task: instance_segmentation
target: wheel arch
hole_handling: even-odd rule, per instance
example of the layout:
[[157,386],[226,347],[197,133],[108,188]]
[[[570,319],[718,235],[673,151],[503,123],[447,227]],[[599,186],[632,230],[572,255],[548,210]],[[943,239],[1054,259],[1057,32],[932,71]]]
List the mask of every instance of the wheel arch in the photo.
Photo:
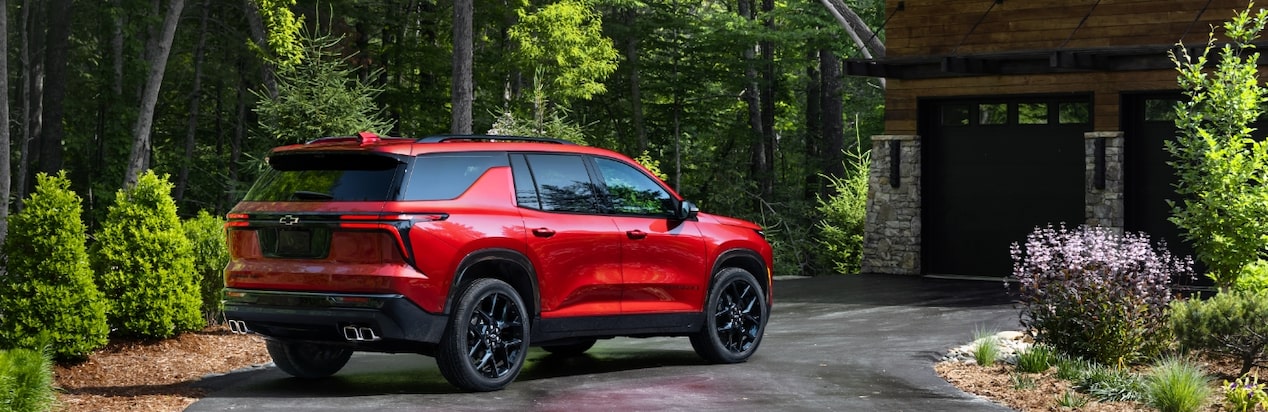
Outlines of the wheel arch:
[[762,288],[767,298],[767,306],[771,305],[771,284],[772,280],[767,266],[759,253],[749,249],[735,248],[721,253],[715,261],[711,270],[711,277],[708,290],[712,290],[722,269],[730,267],[735,267],[743,269],[751,273]]
[[529,259],[518,251],[507,249],[488,249],[474,252],[468,255],[461,261],[448,291],[444,306],[444,314],[451,314],[459,294],[472,282],[481,278],[493,278],[507,283],[519,293],[533,319],[540,315],[540,305],[539,288],[533,267]]

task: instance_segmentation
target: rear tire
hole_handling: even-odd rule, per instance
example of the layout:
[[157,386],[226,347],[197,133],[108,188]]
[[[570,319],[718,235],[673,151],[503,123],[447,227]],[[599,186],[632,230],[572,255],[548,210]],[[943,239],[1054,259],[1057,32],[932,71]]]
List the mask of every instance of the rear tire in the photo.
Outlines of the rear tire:
[[281,370],[297,378],[310,379],[324,378],[336,373],[344,367],[352,355],[352,350],[343,348],[307,343],[290,343],[270,339],[266,341],[266,347],[275,364]]
[[546,351],[558,356],[567,357],[581,355],[594,346],[596,339],[583,339],[583,340],[569,344],[557,345],[543,345],[542,348]]
[[756,350],[760,344],[767,320],[767,307],[764,292],[753,276],[748,271],[738,268],[724,268],[717,276],[717,281],[709,294],[705,309],[706,320],[703,329],[690,337],[693,348],[701,357],[715,363],[737,363],[746,361]]
[[524,303],[516,290],[506,283],[498,279],[483,278],[472,282],[461,294],[450,318],[448,326],[439,346],[436,360],[441,373],[452,384],[464,390],[481,392],[499,390],[510,384],[518,376],[529,348],[529,326]]

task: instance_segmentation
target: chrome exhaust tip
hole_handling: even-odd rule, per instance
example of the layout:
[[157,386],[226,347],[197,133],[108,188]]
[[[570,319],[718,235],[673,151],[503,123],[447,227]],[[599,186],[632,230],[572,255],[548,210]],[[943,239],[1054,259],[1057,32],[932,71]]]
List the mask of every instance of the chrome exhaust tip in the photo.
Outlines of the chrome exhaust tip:
[[368,327],[353,326],[349,325],[342,328],[343,335],[346,341],[365,342],[379,341],[381,338],[372,328]]
[[227,320],[227,322],[230,332],[236,334],[247,334],[252,332],[248,327],[245,321],[237,320]]

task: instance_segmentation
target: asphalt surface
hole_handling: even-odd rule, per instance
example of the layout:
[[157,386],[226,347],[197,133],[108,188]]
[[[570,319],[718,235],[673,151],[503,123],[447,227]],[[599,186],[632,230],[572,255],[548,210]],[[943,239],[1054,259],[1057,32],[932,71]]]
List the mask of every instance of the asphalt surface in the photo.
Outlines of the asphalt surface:
[[212,393],[186,411],[307,411],[464,410],[570,411],[612,410],[631,411],[692,410],[988,411],[1009,410],[955,389],[936,375],[932,366],[948,349],[971,340],[975,330],[1017,330],[1018,314],[1001,282],[950,280],[888,275],[852,275],[777,281],[772,315],[761,347],[748,362],[734,365],[708,365],[695,355],[686,338],[616,339],[601,341],[582,357],[558,358],[534,347],[518,379],[505,390],[489,393],[464,393],[445,383],[432,358],[419,355],[357,353],[342,371],[330,378],[314,381],[298,380],[270,367],[235,373],[203,380]]

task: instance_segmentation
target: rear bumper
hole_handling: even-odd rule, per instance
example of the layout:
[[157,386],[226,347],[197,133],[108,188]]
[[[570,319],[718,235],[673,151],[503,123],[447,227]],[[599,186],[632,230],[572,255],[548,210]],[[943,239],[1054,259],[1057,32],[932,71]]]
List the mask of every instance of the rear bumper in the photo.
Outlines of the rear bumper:
[[[249,330],[273,339],[288,341],[304,341],[348,347],[363,351],[428,353],[439,342],[447,324],[447,316],[429,313],[399,294],[360,294],[293,292],[229,288],[225,290],[224,310],[226,319],[244,322]],[[344,333],[347,327],[373,329],[375,339],[352,339]]]

